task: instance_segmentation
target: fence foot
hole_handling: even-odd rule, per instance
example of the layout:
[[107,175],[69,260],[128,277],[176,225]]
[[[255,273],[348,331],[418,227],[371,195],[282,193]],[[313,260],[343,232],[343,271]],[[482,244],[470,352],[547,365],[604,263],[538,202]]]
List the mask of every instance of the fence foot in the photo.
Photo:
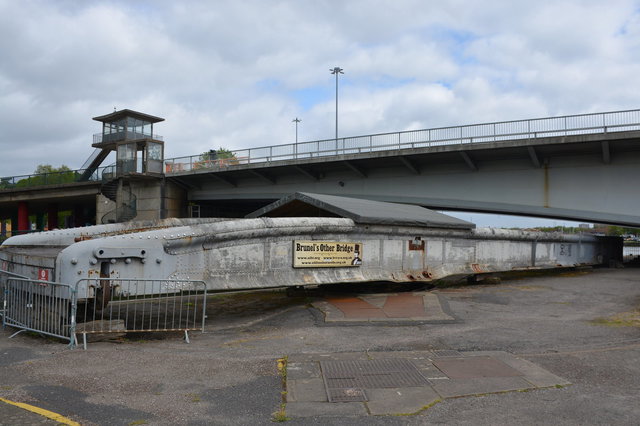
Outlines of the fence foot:
[[85,333],[83,333],[83,348],[86,352],[87,348],[87,336],[86,338],[87,334]]
[[77,346],[78,342],[77,341],[77,337],[76,333],[71,333],[70,338],[69,348],[72,349],[73,349]]
[[26,329],[22,329],[18,331],[10,336],[9,335],[9,339],[10,339],[25,331],[27,331]]
[[184,330],[185,335],[184,338],[186,342],[186,343],[190,343],[188,332],[188,330]]

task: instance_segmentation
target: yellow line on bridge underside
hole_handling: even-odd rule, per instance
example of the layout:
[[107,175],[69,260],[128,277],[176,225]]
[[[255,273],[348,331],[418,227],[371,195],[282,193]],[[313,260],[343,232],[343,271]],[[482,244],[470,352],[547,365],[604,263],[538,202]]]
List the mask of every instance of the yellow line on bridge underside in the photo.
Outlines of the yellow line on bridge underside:
[[27,410],[55,421],[61,424],[72,426],[80,426],[80,423],[71,420],[59,414],[37,407],[24,403],[14,402],[0,397],[0,401]]

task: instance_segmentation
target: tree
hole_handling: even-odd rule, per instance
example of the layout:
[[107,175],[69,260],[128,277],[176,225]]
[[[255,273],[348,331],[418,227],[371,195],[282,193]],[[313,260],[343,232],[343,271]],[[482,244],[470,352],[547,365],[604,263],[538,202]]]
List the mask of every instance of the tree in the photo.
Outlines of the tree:
[[200,154],[198,162],[194,163],[194,168],[197,169],[209,168],[213,166],[220,166],[232,164],[238,164],[236,156],[232,151],[222,147],[217,150],[211,150]]
[[17,187],[26,187],[56,184],[68,183],[76,181],[77,177],[77,173],[73,171],[68,167],[64,165],[56,168],[48,164],[42,164],[37,166],[34,174],[24,179],[19,180],[15,185]]
[[60,166],[59,168],[55,168],[52,166],[48,164],[42,164],[37,166],[36,171],[35,169],[34,174],[45,174],[71,171],[71,169],[65,165]]

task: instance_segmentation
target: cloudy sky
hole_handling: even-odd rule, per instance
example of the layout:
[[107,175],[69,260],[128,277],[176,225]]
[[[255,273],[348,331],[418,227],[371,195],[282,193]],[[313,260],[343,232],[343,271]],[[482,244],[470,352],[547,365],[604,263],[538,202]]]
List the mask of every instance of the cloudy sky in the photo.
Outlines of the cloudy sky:
[[221,147],[235,149],[294,142],[295,136],[294,118],[300,118],[300,141],[334,137],[335,80],[328,70],[338,65],[345,70],[340,77],[340,136],[484,122],[639,108],[640,79],[640,0],[542,0],[534,1],[318,0],[146,1],[0,0],[0,177],[31,173],[39,163],[79,168],[91,153],[92,134],[102,130],[92,117],[127,108],[166,118],[155,129],[166,140],[166,157],[186,156]]

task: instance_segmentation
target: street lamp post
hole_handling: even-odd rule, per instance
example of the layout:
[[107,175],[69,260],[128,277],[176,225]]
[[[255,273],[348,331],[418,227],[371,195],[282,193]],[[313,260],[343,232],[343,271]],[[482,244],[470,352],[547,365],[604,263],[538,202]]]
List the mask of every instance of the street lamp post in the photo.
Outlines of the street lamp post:
[[297,158],[298,148],[298,123],[302,120],[296,117],[292,122],[296,123],[295,124],[295,158]]
[[336,156],[338,152],[338,78],[339,74],[344,74],[342,69],[339,67],[335,67],[332,69],[330,69],[331,74],[334,74],[336,78],[336,108],[335,131],[335,136],[336,152]]

